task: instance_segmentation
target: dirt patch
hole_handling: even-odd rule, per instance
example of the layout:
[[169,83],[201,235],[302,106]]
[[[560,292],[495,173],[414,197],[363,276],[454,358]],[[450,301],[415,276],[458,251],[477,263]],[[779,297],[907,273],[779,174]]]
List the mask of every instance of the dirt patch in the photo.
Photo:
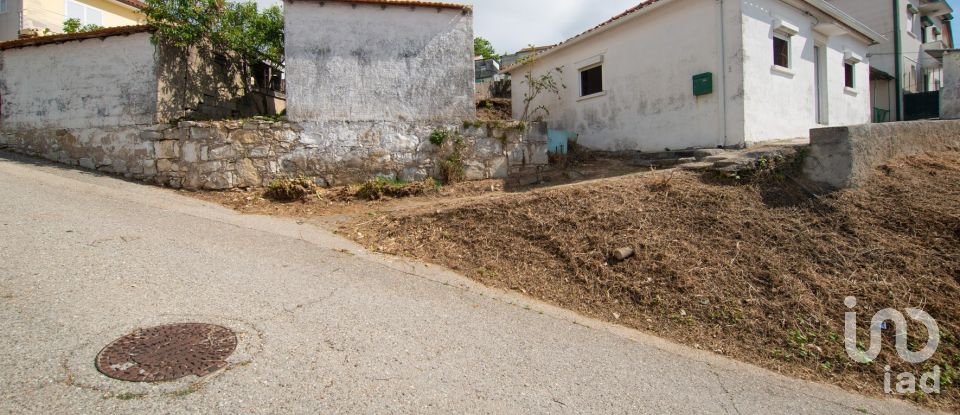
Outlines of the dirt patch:
[[381,179],[360,185],[311,189],[305,193],[306,197],[288,202],[279,202],[269,194],[271,189],[232,190],[220,192],[180,192],[199,199],[223,205],[243,213],[294,217],[315,223],[333,230],[339,229],[338,224],[352,220],[362,221],[376,215],[391,212],[434,212],[438,209],[447,209],[545,187],[554,186],[633,174],[649,170],[634,166],[622,159],[588,155],[572,161],[567,166],[548,169],[539,174],[539,180],[523,183],[494,179],[441,185],[435,182],[406,183],[398,187],[400,183]]
[[[917,377],[939,365],[942,395],[909,394],[905,397],[932,407],[960,410],[960,395],[956,387],[960,357],[960,310],[956,306],[960,283],[960,153],[907,158],[883,166],[865,187],[819,196],[782,173],[761,174],[746,183],[688,172],[659,173],[643,177],[631,176],[425,209],[386,211],[344,231],[372,249],[445,265],[488,285],[515,290],[570,309],[796,376],[828,382],[871,395],[883,394],[884,366],[890,365],[894,374],[913,372]],[[920,308],[938,320],[942,338],[938,353],[924,365],[905,364],[895,353],[892,327],[884,331],[884,351],[872,365],[855,363],[844,350],[844,300],[850,295],[858,298],[859,341],[869,345],[868,320],[880,309]],[[918,323],[910,324],[910,349],[919,350],[928,338]],[[622,262],[610,258],[618,248],[633,248],[636,255]]]
[[490,99],[477,100],[477,119],[481,121],[488,121],[509,120],[513,120],[512,107],[512,99],[490,98]]

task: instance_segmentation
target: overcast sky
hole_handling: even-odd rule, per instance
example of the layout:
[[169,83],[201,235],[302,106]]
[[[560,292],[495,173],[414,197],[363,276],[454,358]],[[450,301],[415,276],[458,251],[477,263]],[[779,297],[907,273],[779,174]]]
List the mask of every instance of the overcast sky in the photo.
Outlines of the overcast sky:
[[[540,46],[560,42],[605,21],[621,12],[642,2],[641,0],[470,0],[458,2],[474,4],[475,35],[489,39],[499,53],[512,53],[531,44]],[[955,10],[960,10],[960,0],[947,0]],[[278,0],[256,0],[262,5],[277,4]]]
[[[452,0],[448,2],[474,4],[475,35],[491,40],[498,53],[514,52],[531,44],[539,45],[552,44],[562,41],[596,25],[643,1],[639,0],[469,0],[463,1]],[[278,0],[256,0],[261,6],[279,4]]]

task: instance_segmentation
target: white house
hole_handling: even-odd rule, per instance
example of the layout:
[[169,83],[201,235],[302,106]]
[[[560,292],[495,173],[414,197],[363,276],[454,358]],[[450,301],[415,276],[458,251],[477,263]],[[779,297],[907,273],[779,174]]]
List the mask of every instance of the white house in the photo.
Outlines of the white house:
[[732,147],[768,140],[807,137],[810,127],[866,123],[871,120],[867,47],[881,40],[882,36],[823,0],[649,0],[590,30],[537,55],[532,60],[504,69],[513,76],[514,117],[520,118],[527,89],[525,74],[540,76],[562,66],[564,88],[558,97],[541,93],[532,106],[544,105],[550,112],[542,117],[554,127],[579,134],[579,144],[592,149],[654,151],[691,148]]

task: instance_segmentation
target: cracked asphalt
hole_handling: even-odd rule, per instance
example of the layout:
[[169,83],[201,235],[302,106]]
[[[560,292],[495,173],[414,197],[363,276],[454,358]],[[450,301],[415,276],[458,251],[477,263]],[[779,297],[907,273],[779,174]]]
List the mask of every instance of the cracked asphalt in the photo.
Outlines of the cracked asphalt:
[[[441,268],[374,254],[318,228],[286,219],[243,215],[169,191],[49,165],[0,152],[0,360],[0,413],[245,413],[617,413],[646,414],[917,414],[922,410],[900,401],[866,398],[838,388],[795,380],[746,364],[684,347],[632,330],[597,321],[511,293],[486,288]],[[134,384],[106,379],[92,366],[97,352],[110,341],[139,327],[191,321],[220,324],[235,329],[241,342],[227,369],[203,379],[194,378],[166,384]]]

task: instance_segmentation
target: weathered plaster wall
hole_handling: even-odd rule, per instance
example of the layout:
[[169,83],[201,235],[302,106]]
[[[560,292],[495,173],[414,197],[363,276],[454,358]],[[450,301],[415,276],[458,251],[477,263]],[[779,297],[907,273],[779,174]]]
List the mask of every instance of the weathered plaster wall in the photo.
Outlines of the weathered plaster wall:
[[[608,32],[597,35],[542,57],[513,73],[513,109],[515,119],[522,117],[524,96],[529,89],[523,75],[529,71],[536,77],[563,66],[562,82],[568,87],[561,91],[560,99],[549,93],[542,94],[531,106],[545,105],[550,111],[546,117],[552,127],[579,133],[578,143],[592,149],[612,151],[662,151],[666,148],[716,147],[724,144],[721,77],[720,39],[715,35],[721,32],[718,6],[713,2],[694,0],[675,0],[652,6],[642,15]],[[604,93],[586,98],[581,97],[580,69],[599,63],[602,58]],[[711,71],[714,75],[714,94],[695,97],[692,90],[692,75]]]
[[0,130],[57,128],[62,129],[74,129],[154,124],[156,120],[158,84],[154,52],[149,33],[127,35],[5,50],[0,52],[0,93],[3,103],[0,119]]
[[418,121],[457,122],[475,118],[472,13],[456,9],[307,1],[286,1],[284,5],[286,40],[287,111],[291,121]]
[[[191,122],[185,121],[175,125],[160,124],[147,126],[106,127],[17,131],[0,131],[0,147],[68,164],[177,188],[219,190],[238,188],[259,187],[280,176],[303,175],[314,178],[322,185],[338,185],[366,181],[380,176],[412,181],[438,175],[437,163],[450,155],[450,145],[438,147],[430,143],[429,137],[436,127],[432,124],[380,122],[330,122],[299,125],[285,122],[245,121]],[[476,126],[448,125],[451,131],[462,135],[464,168],[467,180],[500,178],[533,172],[547,164],[547,141],[545,125],[535,125],[525,133],[512,126]]]
[[949,52],[944,55],[943,62],[943,71],[944,83],[940,93],[940,115],[942,119],[960,119],[960,53],[954,52]]
[[838,188],[857,187],[876,172],[877,167],[895,158],[932,152],[949,151],[960,151],[960,121],[931,121],[899,122],[824,128],[811,130],[810,153],[805,162],[804,172],[811,180]]

